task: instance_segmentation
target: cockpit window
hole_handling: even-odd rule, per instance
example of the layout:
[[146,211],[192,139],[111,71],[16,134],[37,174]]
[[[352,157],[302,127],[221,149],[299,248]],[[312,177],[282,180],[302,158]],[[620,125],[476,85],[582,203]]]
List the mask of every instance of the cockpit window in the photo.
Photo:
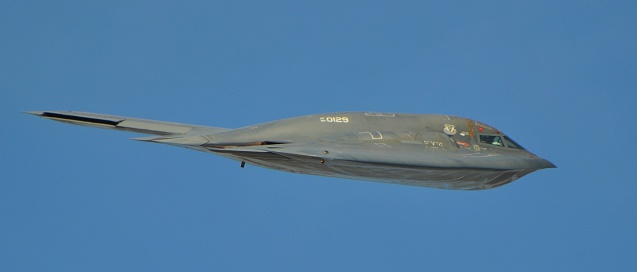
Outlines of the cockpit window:
[[480,142],[483,143],[497,146],[504,147],[504,145],[502,141],[502,137],[501,136],[493,135],[480,135]]
[[510,138],[506,136],[504,136],[504,140],[507,146],[507,147],[512,148],[519,149],[523,149],[524,151],[524,148],[520,145],[514,141]]
[[501,147],[505,147],[516,149],[520,149],[525,150],[522,146],[517,143],[510,138],[506,136],[500,135],[479,135],[480,143],[492,145]]

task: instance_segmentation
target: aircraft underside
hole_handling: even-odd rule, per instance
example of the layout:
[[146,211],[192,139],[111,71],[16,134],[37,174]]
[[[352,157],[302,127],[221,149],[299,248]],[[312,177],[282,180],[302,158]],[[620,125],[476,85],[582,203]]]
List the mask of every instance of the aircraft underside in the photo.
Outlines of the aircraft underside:
[[498,187],[516,180],[534,171],[534,169],[508,170],[488,169],[456,169],[370,163],[341,160],[324,160],[313,157],[287,154],[283,155],[269,152],[234,152],[230,150],[218,150],[209,152],[235,160],[266,168],[301,174],[317,175],[342,178],[364,180],[416,186],[458,190],[480,190]]

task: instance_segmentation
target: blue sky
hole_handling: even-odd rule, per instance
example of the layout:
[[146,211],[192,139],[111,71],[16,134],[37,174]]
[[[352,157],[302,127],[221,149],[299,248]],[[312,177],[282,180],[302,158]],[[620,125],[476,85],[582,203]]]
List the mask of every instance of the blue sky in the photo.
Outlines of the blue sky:
[[[358,1],[241,1],[11,1],[0,10],[0,125],[2,132],[0,159],[0,271],[165,271],[188,270],[239,271],[389,271],[467,271],[624,271],[634,269],[637,249],[637,185],[634,174],[637,67],[637,4],[633,1],[455,1],[444,3],[421,1]],[[498,189],[471,192],[442,190],[291,174],[253,167],[240,168],[238,163],[212,155],[173,147],[127,140],[142,135],[66,125],[21,113],[30,110],[77,110],[232,128],[289,117],[335,111],[373,111],[415,113],[441,113],[470,117],[501,129],[531,151],[555,163],[559,168],[539,171]]]

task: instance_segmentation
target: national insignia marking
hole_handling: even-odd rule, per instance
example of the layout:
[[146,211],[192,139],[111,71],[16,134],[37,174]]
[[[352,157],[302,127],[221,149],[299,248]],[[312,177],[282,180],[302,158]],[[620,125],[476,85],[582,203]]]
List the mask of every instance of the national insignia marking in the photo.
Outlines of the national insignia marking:
[[446,134],[451,135],[455,135],[457,132],[455,125],[449,124],[445,124],[444,131]]

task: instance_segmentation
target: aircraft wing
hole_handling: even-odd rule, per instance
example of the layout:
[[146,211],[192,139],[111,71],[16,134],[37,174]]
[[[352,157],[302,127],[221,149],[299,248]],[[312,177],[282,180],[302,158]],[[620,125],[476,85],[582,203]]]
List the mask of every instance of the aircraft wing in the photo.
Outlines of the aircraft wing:
[[111,115],[93,113],[70,111],[33,111],[27,113],[53,120],[78,125],[89,126],[110,129],[157,135],[172,135],[176,134],[181,135],[204,132],[207,133],[216,133],[231,130],[225,128],[201,126],[195,125],[177,123],[160,121],[135,118]]

